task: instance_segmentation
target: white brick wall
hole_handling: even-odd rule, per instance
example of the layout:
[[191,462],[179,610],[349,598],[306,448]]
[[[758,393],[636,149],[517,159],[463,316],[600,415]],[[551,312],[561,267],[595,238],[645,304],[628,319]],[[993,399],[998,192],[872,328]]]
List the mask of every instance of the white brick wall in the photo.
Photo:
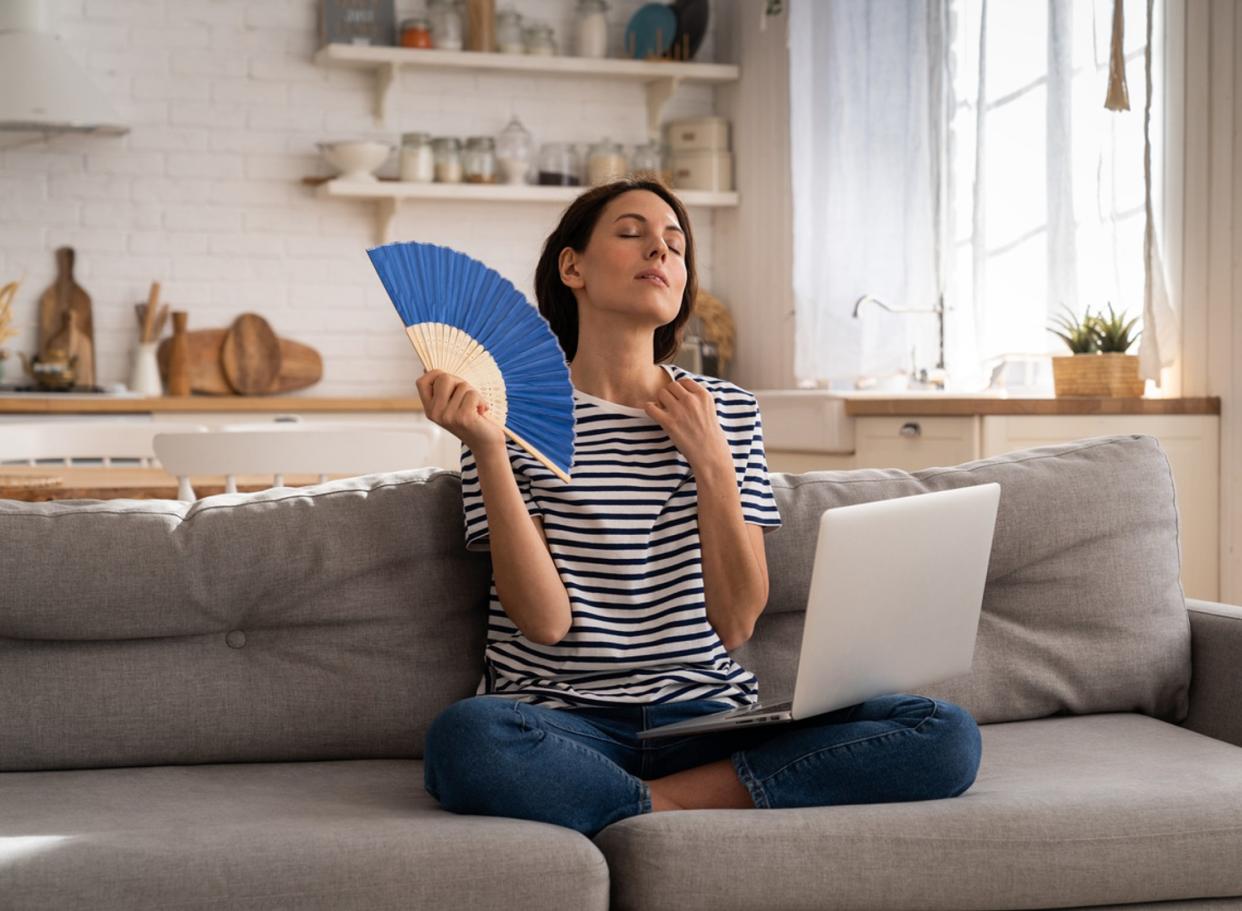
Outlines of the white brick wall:
[[[260,312],[280,335],[315,346],[325,357],[324,380],[302,395],[413,395],[418,363],[364,250],[376,242],[371,204],[317,199],[300,178],[331,173],[314,143],[343,138],[399,139],[399,132],[419,130],[438,135],[496,134],[516,113],[537,141],[593,142],[606,135],[629,146],[645,140],[645,105],[642,84],[496,75],[404,74],[393,101],[391,129],[377,129],[373,121],[373,77],[363,72],[314,66],[319,3],[309,0],[46,0],[51,28],[117,106],[132,132],[120,137],[0,133],[0,283],[26,275],[15,305],[16,337],[8,342],[9,351],[35,351],[38,299],[54,279],[54,250],[65,244],[76,248],[76,278],[94,302],[97,383],[126,382],[137,332],[133,304],[146,299],[151,280],[160,280],[163,300],[189,312],[189,328],[225,327],[241,312]],[[540,247],[563,207],[558,204],[403,203],[398,220],[398,239],[435,241],[462,249],[500,271],[533,301],[533,275]],[[521,14],[553,23],[562,52],[569,50],[574,0],[512,0]],[[713,88],[683,85],[664,112],[667,119],[713,113]],[[712,211],[694,209],[701,284],[711,289]],[[609,54],[620,55],[625,25],[643,0],[611,0]],[[713,0],[713,23],[697,60],[713,61],[718,0]],[[6,364],[5,382],[22,381],[15,355]],[[397,0],[398,20],[423,5]],[[396,156],[380,173],[396,173]]]

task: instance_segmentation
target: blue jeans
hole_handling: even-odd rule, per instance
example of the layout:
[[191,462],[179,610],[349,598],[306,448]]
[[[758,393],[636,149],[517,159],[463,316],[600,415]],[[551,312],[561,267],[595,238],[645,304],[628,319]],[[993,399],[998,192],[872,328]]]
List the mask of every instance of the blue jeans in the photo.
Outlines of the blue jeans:
[[450,705],[434,719],[426,735],[424,787],[445,809],[458,813],[523,818],[566,826],[591,836],[615,821],[653,810],[647,781],[728,757],[758,809],[928,800],[959,796],[973,784],[981,758],[981,738],[975,719],[958,705],[918,695],[892,694],[798,721],[644,740],[634,737],[637,730],[732,707],[730,703],[708,700],[602,707],[548,708],[493,695],[476,695]]

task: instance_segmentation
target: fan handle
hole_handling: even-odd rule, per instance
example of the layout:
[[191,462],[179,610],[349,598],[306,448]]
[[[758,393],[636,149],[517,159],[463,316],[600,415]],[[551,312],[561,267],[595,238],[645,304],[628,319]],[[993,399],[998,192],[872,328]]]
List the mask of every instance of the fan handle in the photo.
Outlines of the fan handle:
[[[514,442],[535,458],[562,480],[566,484],[570,483],[570,476],[550,461],[529,443],[506,426],[502,424],[501,426],[505,434]],[[485,413],[485,417],[495,420]]]

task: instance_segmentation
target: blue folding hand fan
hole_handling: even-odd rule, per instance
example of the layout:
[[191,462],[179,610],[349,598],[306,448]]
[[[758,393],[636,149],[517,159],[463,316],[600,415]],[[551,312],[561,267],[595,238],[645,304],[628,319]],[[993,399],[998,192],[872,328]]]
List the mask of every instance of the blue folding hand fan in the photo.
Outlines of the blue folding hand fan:
[[428,243],[398,242],[371,248],[367,252],[406,329],[407,334],[425,370],[440,369],[466,380],[479,391],[489,407],[484,416],[499,423],[508,437],[569,484],[574,446],[574,398],[566,357],[548,322],[507,279],[474,258],[447,247]]

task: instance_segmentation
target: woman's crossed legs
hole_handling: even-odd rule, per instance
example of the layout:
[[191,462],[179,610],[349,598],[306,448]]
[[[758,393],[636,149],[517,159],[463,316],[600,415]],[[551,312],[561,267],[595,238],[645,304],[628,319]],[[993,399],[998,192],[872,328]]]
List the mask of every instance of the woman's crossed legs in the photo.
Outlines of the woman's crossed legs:
[[636,730],[728,708],[729,704],[710,700],[597,708],[553,709],[492,695],[471,696],[448,707],[433,721],[426,738],[424,788],[447,809],[459,813],[515,817],[556,823],[592,836],[616,820],[666,807],[745,806],[776,808],[939,799],[961,795],[974,781],[981,758],[981,737],[973,717],[958,705],[917,695],[895,693],[799,721],[639,741]]

